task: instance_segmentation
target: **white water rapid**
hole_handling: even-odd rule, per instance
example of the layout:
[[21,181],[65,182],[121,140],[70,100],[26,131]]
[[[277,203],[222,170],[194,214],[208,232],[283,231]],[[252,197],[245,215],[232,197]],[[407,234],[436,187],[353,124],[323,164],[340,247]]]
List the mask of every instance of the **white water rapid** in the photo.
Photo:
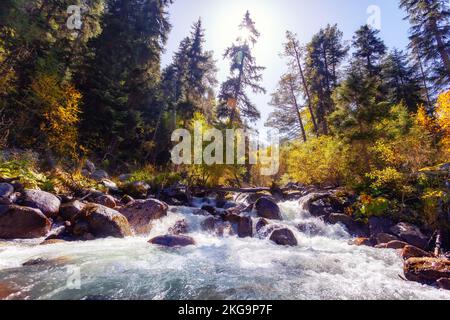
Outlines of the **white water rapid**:
[[[284,219],[283,224],[291,228],[300,244],[296,247],[280,247],[265,239],[252,238],[242,239],[235,237],[218,238],[201,230],[200,224],[206,217],[192,215],[193,208],[171,207],[169,215],[156,223],[150,235],[125,239],[108,239],[85,242],[72,242],[50,245],[37,245],[42,239],[30,241],[0,242],[0,287],[12,289],[7,299],[445,299],[450,300],[450,292],[402,280],[402,262],[396,250],[379,250],[367,247],[352,246],[348,244],[350,237],[340,225],[328,225],[300,210],[299,201],[280,203]],[[165,234],[179,219],[186,219],[189,227],[189,235],[196,239],[197,245],[184,248],[164,248],[146,243],[151,237]],[[21,264],[34,259],[42,259],[42,263],[26,266]],[[300,224],[307,225],[306,233],[302,233],[295,227]]]

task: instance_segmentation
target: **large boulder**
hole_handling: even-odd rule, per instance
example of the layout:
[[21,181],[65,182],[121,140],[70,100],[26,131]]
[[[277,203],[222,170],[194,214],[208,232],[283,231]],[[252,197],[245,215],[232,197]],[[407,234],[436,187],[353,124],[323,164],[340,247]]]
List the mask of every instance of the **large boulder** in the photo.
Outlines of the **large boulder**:
[[370,236],[374,239],[376,239],[377,235],[381,233],[388,234],[391,232],[390,230],[394,225],[393,221],[387,218],[377,217],[371,217],[368,224],[369,226]]
[[428,257],[430,258],[434,256],[432,254],[421,249],[410,245],[408,245],[404,247],[401,255],[404,260],[407,260],[411,258],[417,258]]
[[165,235],[163,236],[159,236],[149,240],[149,243],[167,247],[184,247],[192,245],[195,245],[195,240],[192,238],[187,236],[177,235]]
[[38,190],[25,190],[22,195],[21,204],[24,206],[38,209],[48,217],[55,217],[58,215],[61,204],[61,202],[59,198],[52,194],[44,191]]
[[109,195],[103,195],[97,198],[96,198],[94,202],[113,209],[116,208],[117,205],[116,200],[113,196]]
[[0,239],[24,239],[39,238],[44,236],[51,230],[51,221],[38,209],[13,205],[7,206],[0,206]]
[[10,197],[10,195],[14,193],[14,188],[11,184],[7,183],[0,183],[0,198],[6,198]]
[[75,201],[61,205],[60,210],[60,216],[66,221],[73,221],[76,216],[80,214],[84,208],[85,208],[86,204],[80,201],[76,200]]
[[251,218],[249,217],[242,217],[239,222],[237,228],[238,237],[242,238],[251,237],[253,236],[253,223]]
[[369,231],[368,230],[367,226],[362,223],[356,221],[351,217],[345,214],[335,213],[331,213],[333,214],[330,214],[327,220],[332,224],[337,224],[339,223],[346,227],[346,228],[351,235],[359,237],[365,237],[367,236]]
[[450,260],[437,258],[410,258],[405,262],[404,267],[404,271],[406,279],[424,284],[428,284],[431,285],[436,283],[439,279],[444,278],[450,278]]
[[384,233],[378,233],[375,238],[378,245],[379,244],[386,244],[392,241],[398,241],[399,239],[399,238],[390,234]]
[[88,204],[76,218],[74,224],[74,228],[78,228],[81,230],[77,232],[77,236],[87,233],[91,234],[95,238],[105,238],[109,237],[122,238],[133,235],[127,218],[119,212],[110,208],[97,204]]
[[278,245],[287,246],[295,246],[299,245],[292,231],[286,228],[281,228],[283,229],[278,229],[273,231],[270,237],[270,240],[274,242]]
[[149,233],[152,227],[152,221],[167,216],[168,209],[168,205],[161,201],[153,199],[148,199],[146,200],[137,200],[128,204],[120,209],[120,213],[124,215],[128,220],[130,224],[134,230],[137,234],[145,234]]
[[424,235],[418,227],[408,223],[401,222],[391,228],[391,232],[398,237],[408,243],[421,249],[425,249],[428,247],[429,239],[428,237]]
[[258,216],[259,217],[272,220],[282,220],[282,218],[279,206],[273,201],[270,199],[265,197],[261,197],[263,198],[258,199],[255,204],[255,208]]
[[442,278],[438,280],[437,279],[437,284],[439,287],[440,288],[444,290],[450,290],[450,278]]
[[143,199],[147,198],[148,195],[150,190],[151,190],[151,186],[145,182],[141,181],[135,181],[126,184],[122,187],[122,191],[126,194],[138,199]]
[[301,199],[302,209],[308,211],[312,216],[317,217],[323,217],[327,218],[330,214],[335,213],[344,213],[344,206],[332,193],[326,192],[324,193],[312,193]]

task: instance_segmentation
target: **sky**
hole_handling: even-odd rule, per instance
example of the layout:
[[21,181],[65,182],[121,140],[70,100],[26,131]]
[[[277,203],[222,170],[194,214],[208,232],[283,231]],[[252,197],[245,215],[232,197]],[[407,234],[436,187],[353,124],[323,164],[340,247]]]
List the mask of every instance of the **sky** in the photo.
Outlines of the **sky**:
[[[344,32],[344,39],[350,42],[354,33],[360,26],[372,21],[380,21],[380,36],[389,48],[405,49],[408,43],[408,22],[403,20],[405,14],[398,7],[398,0],[175,0],[169,9],[171,22],[173,26],[162,62],[163,66],[169,64],[181,40],[189,34],[193,23],[201,16],[205,30],[205,49],[214,51],[214,57],[217,62],[219,83],[223,82],[229,74],[229,61],[222,58],[225,49],[233,43],[239,35],[238,27],[248,9],[261,35],[253,51],[257,64],[267,68],[263,73],[263,85],[267,90],[267,94],[250,95],[261,113],[261,119],[254,126],[264,136],[268,130],[263,126],[272,108],[269,104],[271,98],[270,94],[275,90],[278,82],[283,73],[287,71],[285,58],[280,57],[286,29],[297,33],[301,43],[308,43],[313,35],[328,24],[338,24],[339,29]],[[377,13],[373,6],[379,7],[379,19],[376,19]]]

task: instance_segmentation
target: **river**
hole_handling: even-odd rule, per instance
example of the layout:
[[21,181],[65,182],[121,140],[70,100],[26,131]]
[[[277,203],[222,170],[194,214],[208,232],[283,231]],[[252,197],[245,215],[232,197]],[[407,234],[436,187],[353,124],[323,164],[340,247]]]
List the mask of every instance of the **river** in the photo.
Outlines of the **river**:
[[[84,242],[72,242],[49,245],[37,245],[42,239],[27,241],[0,242],[0,285],[12,290],[7,299],[238,299],[450,299],[450,292],[401,280],[403,262],[396,251],[354,246],[348,244],[350,237],[341,225],[329,225],[301,210],[298,201],[280,203],[284,220],[283,224],[291,228],[300,244],[296,247],[280,247],[265,239],[228,237],[218,238],[201,230],[200,224],[205,217],[192,215],[194,209],[185,207],[171,207],[169,215],[157,222],[148,236],[123,239],[107,239]],[[190,234],[196,241],[197,245],[184,248],[170,249],[147,244],[151,237],[164,234],[179,219],[187,219]],[[300,223],[310,225],[313,232],[299,232],[296,227]],[[26,261],[39,259],[40,263],[22,266]]]

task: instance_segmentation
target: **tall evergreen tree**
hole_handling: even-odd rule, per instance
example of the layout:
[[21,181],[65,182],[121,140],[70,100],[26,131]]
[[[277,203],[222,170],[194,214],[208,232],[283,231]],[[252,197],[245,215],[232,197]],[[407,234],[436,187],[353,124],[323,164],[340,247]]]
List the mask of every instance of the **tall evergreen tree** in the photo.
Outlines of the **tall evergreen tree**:
[[338,29],[336,25],[332,26],[328,25],[325,29],[321,29],[313,38],[307,46],[306,69],[306,76],[310,91],[315,102],[316,108],[317,121],[322,133],[328,134],[328,127],[326,118],[328,114],[334,111],[334,104],[332,98],[332,94],[338,83],[339,69],[340,65],[346,57],[348,49],[344,44],[342,39],[344,35]]
[[418,52],[424,59],[433,72],[434,78],[439,85],[448,87],[450,80],[450,5],[447,0],[400,0],[400,7],[406,11],[407,15],[406,19],[408,19],[411,25],[410,34],[410,47]]
[[416,112],[419,105],[425,103],[421,97],[421,90],[420,81],[414,65],[410,65],[408,62],[408,56],[400,50],[395,50],[387,55],[383,62],[382,74],[387,94],[387,99],[393,104],[397,104],[404,102],[410,111]]
[[260,118],[260,113],[249,97],[246,91],[247,87],[255,93],[264,93],[267,91],[261,86],[262,76],[261,72],[266,68],[256,65],[256,60],[252,53],[252,47],[257,41],[260,35],[256,28],[254,21],[250,17],[248,10],[241,24],[240,29],[243,35],[237,39],[237,43],[235,43],[225,51],[224,58],[231,59],[230,76],[222,85],[219,97],[221,104],[218,110],[218,116],[222,118],[228,118],[231,123],[242,122],[244,119],[254,121]]
[[381,70],[381,61],[386,52],[387,49],[384,43],[378,36],[379,30],[374,29],[367,25],[364,25],[357,31],[353,39],[353,45],[356,51],[353,54],[356,59],[361,59],[363,62],[366,71],[370,77],[376,76]]
[[84,104],[82,130],[84,139],[90,148],[105,159],[110,159],[117,162],[141,157],[140,161],[146,161],[142,157],[149,154],[156,122],[162,106],[162,100],[160,96],[160,58],[170,27],[166,10],[172,0],[110,0],[102,23],[103,33],[91,44],[95,54],[87,66],[87,70],[82,73],[81,86],[85,97]]

